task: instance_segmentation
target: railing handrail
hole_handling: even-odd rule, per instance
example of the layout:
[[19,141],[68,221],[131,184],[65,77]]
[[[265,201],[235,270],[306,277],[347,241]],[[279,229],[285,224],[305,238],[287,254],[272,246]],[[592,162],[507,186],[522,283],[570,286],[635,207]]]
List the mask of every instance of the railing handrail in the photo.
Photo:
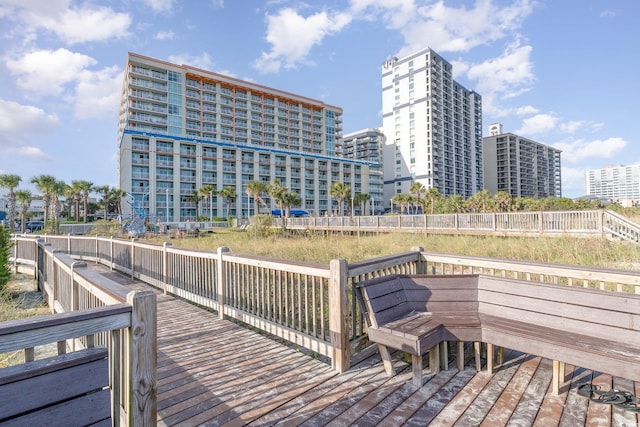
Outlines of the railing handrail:
[[131,326],[131,316],[132,308],[129,304],[124,303],[114,305],[65,313],[60,313],[7,321],[0,323],[0,353],[5,353],[76,338],[82,336],[95,334],[116,329],[122,329]]

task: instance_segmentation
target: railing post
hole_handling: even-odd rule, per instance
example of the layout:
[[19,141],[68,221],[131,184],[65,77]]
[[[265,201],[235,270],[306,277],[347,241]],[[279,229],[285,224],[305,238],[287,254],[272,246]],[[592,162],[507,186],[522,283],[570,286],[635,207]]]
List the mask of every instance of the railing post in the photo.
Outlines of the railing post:
[[217,264],[217,273],[216,288],[218,307],[218,315],[220,319],[224,319],[225,293],[226,295],[226,275],[223,258],[224,253],[230,252],[230,249],[227,247],[219,247],[217,250],[217,256],[216,260]]
[[131,279],[134,279],[135,263],[135,238],[132,238],[131,241]]
[[422,256],[422,252],[424,251],[424,247],[418,246],[414,247],[413,246],[410,250],[413,252],[418,252],[417,256],[416,265],[416,274],[427,274],[426,266],[426,262]]
[[97,265],[100,261],[99,244],[99,237],[100,236],[96,235],[95,242],[95,262]]
[[110,270],[113,270],[113,264],[114,266],[113,257],[113,236],[110,236],[110,260],[109,267],[110,265]]
[[165,296],[167,294],[168,282],[168,259],[167,246],[173,245],[169,242],[163,242],[163,246],[162,271],[162,277],[164,292]]
[[71,256],[72,255],[71,250],[71,235],[69,232],[67,235],[67,254]]
[[131,325],[128,331],[129,354],[127,359],[129,376],[128,383],[128,414],[130,426],[157,426],[157,316],[156,297],[154,291],[131,291],[127,296],[127,302],[132,306]]
[[348,315],[347,301],[348,265],[346,260],[335,259],[330,261],[330,276],[328,284],[329,288],[329,319],[330,341],[333,349],[332,368],[340,373],[344,372],[349,369],[350,363],[350,355],[348,323],[347,319]]
[[[70,312],[79,311],[79,296],[78,285],[75,279],[75,268],[86,268],[87,266],[86,262],[80,261],[74,261],[70,267],[71,291]],[[72,351],[76,351],[75,344],[75,340],[71,340]]]

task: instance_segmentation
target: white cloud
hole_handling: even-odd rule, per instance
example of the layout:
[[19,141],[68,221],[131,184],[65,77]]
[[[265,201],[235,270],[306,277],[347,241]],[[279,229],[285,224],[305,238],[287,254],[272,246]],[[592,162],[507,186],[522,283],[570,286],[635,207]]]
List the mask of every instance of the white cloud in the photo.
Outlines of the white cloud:
[[176,34],[172,31],[161,31],[157,33],[156,33],[154,37],[157,40],[170,40],[174,39],[175,35]]
[[514,114],[522,116],[527,115],[537,114],[539,111],[538,109],[530,105],[529,105],[517,108],[514,110]]
[[128,29],[133,19],[126,13],[119,13],[108,7],[101,7],[93,5],[87,2],[78,7],[73,6],[71,0],[49,0],[44,2],[40,0],[25,0],[23,1],[14,1],[10,8],[13,19],[24,24],[19,30],[25,33],[27,38],[33,38],[36,31],[43,30],[54,33],[63,41],[70,44],[94,41],[102,41],[114,38],[120,38],[128,36]]
[[108,117],[115,116],[116,110],[113,108],[119,104],[121,85],[122,87],[123,72],[121,68],[115,66],[94,72],[85,70],[79,74],[76,90],[75,116],[79,118],[104,117]]
[[604,159],[613,157],[626,147],[629,142],[619,137],[610,137],[604,140],[597,140],[587,141],[580,139],[555,143],[552,145],[561,150],[563,162],[576,163],[583,161],[590,158]]
[[54,115],[48,114],[41,109],[33,106],[25,105],[12,101],[0,99],[0,151],[6,155],[15,154],[40,158],[44,158],[48,157],[41,149],[32,145],[31,140],[35,134],[45,134],[50,132],[58,126],[58,118]]
[[537,114],[533,116],[525,119],[524,118],[522,127],[514,133],[530,138],[531,135],[543,134],[552,130],[555,129],[559,119],[555,116],[551,114]]
[[58,95],[62,93],[66,84],[75,80],[79,72],[87,67],[96,63],[94,59],[88,56],[61,48],[54,51],[50,50],[39,50],[28,53],[19,58],[6,60],[6,65],[12,75],[17,76],[17,83],[20,88],[26,91],[40,95]]
[[507,114],[498,107],[498,99],[513,98],[530,89],[535,79],[533,71],[533,65],[530,59],[532,47],[527,45],[521,47],[518,41],[508,46],[501,56],[489,59],[481,63],[471,65],[467,74],[468,78],[477,81],[476,91],[483,95],[483,112],[498,116]]
[[149,7],[155,12],[168,12],[172,10],[173,6],[173,0],[144,0],[144,3]]
[[211,70],[213,67],[213,62],[211,59],[209,54],[205,52],[201,53],[203,54],[197,55],[183,54],[177,55],[173,55],[168,57],[168,61],[177,64],[184,65],[188,65],[192,67],[208,70]]
[[351,22],[351,16],[346,13],[333,13],[325,11],[319,12],[307,17],[301,15],[291,8],[284,8],[274,15],[267,15],[267,32],[266,39],[271,45],[271,51],[263,52],[260,58],[255,61],[254,67],[262,72],[278,72],[281,67],[294,68],[299,64],[313,64],[307,57],[314,46],[320,44],[325,37],[340,31]]
[[600,14],[599,16],[603,18],[612,18],[616,16],[616,14],[614,11],[608,10],[603,10]]

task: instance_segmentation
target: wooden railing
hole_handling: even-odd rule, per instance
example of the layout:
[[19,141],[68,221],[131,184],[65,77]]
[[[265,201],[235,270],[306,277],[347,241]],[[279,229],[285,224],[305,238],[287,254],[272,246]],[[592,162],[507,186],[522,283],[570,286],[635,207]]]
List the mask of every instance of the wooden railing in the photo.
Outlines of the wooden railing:
[[363,216],[279,218],[276,220],[277,226],[282,226],[282,221],[286,221],[286,227],[292,229],[327,230],[359,232],[421,232],[451,234],[485,234],[523,236],[539,235],[552,236],[602,236],[609,235],[636,243],[640,243],[640,226],[611,211],[605,210],[579,211],[519,212],[495,213],[470,213],[415,215]]
[[[217,311],[220,317],[229,317],[265,331],[332,360],[333,367],[340,372],[349,368],[350,364],[367,354],[361,350],[366,347],[364,322],[352,291],[353,282],[395,273],[404,274],[455,274],[478,273],[576,286],[594,287],[621,292],[640,293],[640,272],[527,262],[431,253],[415,248],[408,252],[349,264],[344,260],[332,260],[328,265],[238,254],[232,252],[227,248],[220,248],[215,252],[176,248],[167,243],[160,245],[112,238],[71,236],[43,236],[48,243],[80,260],[98,262],[171,293],[200,305]],[[30,250],[20,247],[24,240],[18,240],[17,253],[28,255]]]
[[132,291],[88,268],[85,262],[75,260],[50,243],[32,238],[16,237],[12,240],[14,244],[14,261],[21,271],[33,272],[53,314],[39,317],[0,323],[0,353],[23,351],[25,363],[34,360],[36,346],[56,344],[57,354],[98,346],[107,348],[109,353],[112,412],[117,425],[145,426],[156,424],[157,409],[156,394],[156,301],[154,291]]

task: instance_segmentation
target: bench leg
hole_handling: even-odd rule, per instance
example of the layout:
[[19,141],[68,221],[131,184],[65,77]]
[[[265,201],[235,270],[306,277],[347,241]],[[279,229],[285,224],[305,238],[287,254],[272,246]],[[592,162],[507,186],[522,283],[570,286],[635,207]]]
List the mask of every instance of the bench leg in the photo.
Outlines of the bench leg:
[[379,344],[378,343],[378,348],[385,370],[388,375],[389,376],[393,376],[395,375],[395,371],[392,362],[391,358],[390,353],[386,346]]
[[559,394],[560,384],[564,383],[565,377],[565,363],[555,360],[554,359],[553,364],[552,392],[555,396]]
[[439,372],[440,368],[439,353],[439,346],[440,345],[436,344],[429,351],[429,367],[431,371],[431,372],[435,374]]
[[474,349],[474,354],[476,369],[477,373],[481,371],[482,362],[481,364],[481,343],[477,341],[473,343]]
[[444,341],[440,343],[440,363],[441,369],[446,370],[448,370],[448,359],[449,361],[448,354],[448,349],[449,345],[448,341]]
[[487,363],[487,371],[489,374],[493,374],[494,362],[494,345],[490,343],[486,343],[487,355],[487,359],[486,357]]
[[457,364],[457,369],[460,371],[464,370],[464,342],[462,341],[458,341],[457,344],[456,360]]
[[423,366],[422,355],[412,355],[412,375],[413,379],[412,381],[414,385],[418,387],[422,387],[423,371]]

